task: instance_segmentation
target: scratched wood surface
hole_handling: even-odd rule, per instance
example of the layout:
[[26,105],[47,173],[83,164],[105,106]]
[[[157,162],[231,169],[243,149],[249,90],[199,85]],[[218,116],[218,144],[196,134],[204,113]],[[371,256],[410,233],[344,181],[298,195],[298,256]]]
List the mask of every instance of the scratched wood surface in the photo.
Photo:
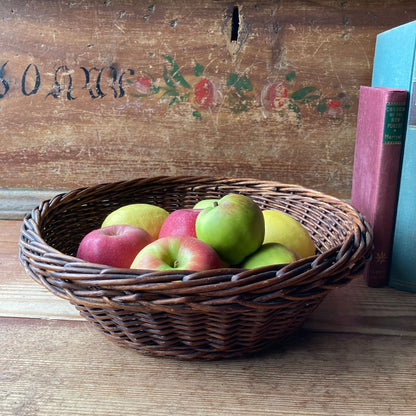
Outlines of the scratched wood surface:
[[30,278],[19,263],[17,249],[21,221],[0,221],[0,415],[5,416],[72,415],[99,416],[175,415],[180,416],[305,415],[349,416],[353,415],[412,416],[416,415],[416,363],[415,352],[416,330],[416,298],[413,294],[388,288],[368,289],[361,278],[330,294],[310,318],[301,332],[290,342],[253,357],[213,362],[190,362],[150,357],[116,346],[81,318],[68,302],[53,295]]
[[129,416],[143,415],[156,416],[204,416],[211,415],[226,416],[259,415],[344,416],[358,415],[397,416],[414,416],[416,409],[414,394],[416,371],[414,357],[415,337],[396,337],[377,335],[318,333],[302,333],[289,345],[252,358],[217,362],[183,362],[144,356],[109,343],[84,322],[2,318],[0,322],[0,344],[2,351],[0,358],[0,411],[3,416],[36,415]]
[[154,2],[132,1],[14,1],[0,2],[0,107],[2,122],[0,141],[0,188],[32,190],[70,189],[86,185],[152,175],[213,175],[247,176],[302,184],[344,198],[350,197],[357,105],[359,86],[370,84],[376,33],[416,18],[416,6],[413,1],[259,1],[220,1],[163,0]]

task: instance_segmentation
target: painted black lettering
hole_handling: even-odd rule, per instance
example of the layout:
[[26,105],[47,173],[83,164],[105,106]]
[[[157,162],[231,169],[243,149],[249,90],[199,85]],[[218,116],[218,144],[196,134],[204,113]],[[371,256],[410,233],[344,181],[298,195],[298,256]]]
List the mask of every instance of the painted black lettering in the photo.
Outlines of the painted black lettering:
[[9,85],[6,79],[4,79],[4,71],[5,67],[8,62],[7,60],[0,68],[0,82],[4,90],[0,94],[0,99],[6,96],[9,90]]
[[[22,77],[21,88],[23,95],[28,96],[36,94],[38,92],[41,82],[40,74],[38,69],[36,65],[30,64],[26,67]],[[29,93],[26,89],[26,80],[28,72],[32,65],[34,66],[35,70],[35,84],[32,90]]]
[[67,93],[66,95],[68,100],[73,100],[77,98],[72,96],[72,77],[67,66],[63,65],[57,68],[55,72],[54,80],[54,84],[51,91],[47,94],[47,98],[50,94],[51,95],[55,98],[59,98],[62,91],[61,85],[59,81],[58,80],[58,75],[61,70],[64,71],[63,75],[68,77],[68,86]]
[[130,75],[134,75],[134,73],[135,73],[133,69],[127,69],[127,71],[125,71],[120,75],[119,80],[119,88],[120,92],[119,94],[119,98],[123,97],[125,94],[125,92],[123,86],[123,78],[126,73],[127,73]]
[[112,72],[112,80],[111,89],[113,90],[113,94],[114,98],[117,98],[117,91],[115,87],[115,85],[117,81],[117,71],[115,67],[111,66],[110,65],[110,69]]
[[[94,99],[98,98],[102,98],[106,95],[102,92],[100,85],[101,79],[101,75],[104,68],[103,67],[100,71],[98,68],[93,67],[92,69],[88,70],[84,67],[80,67],[84,72],[86,80],[85,84],[83,88],[88,90],[91,98]],[[91,71],[95,71],[98,72],[97,80],[96,81],[95,86],[95,90],[96,94],[95,95],[93,91],[90,84],[90,77]]]

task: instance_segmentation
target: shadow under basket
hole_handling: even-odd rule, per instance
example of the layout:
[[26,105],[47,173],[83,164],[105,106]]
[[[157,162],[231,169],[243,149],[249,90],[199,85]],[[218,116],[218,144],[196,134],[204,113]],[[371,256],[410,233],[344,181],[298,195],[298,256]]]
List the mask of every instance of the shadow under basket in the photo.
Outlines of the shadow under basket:
[[[370,259],[372,248],[372,231],[362,215],[346,202],[310,189],[276,182],[245,179],[206,177],[153,177],[100,185],[75,190],[44,201],[23,219],[19,245],[20,260],[31,277],[54,294],[72,303],[84,318],[117,344],[156,356],[168,356],[183,359],[215,359],[228,358],[255,353],[284,340],[298,330],[331,290],[344,286],[362,273],[365,262]],[[219,198],[229,193],[239,193],[249,196],[263,209],[276,209],[290,214],[307,228],[317,248],[317,255],[286,265],[277,265],[248,270],[230,268],[198,272],[175,270],[167,272],[109,268],[108,266],[87,263],[75,257],[78,246],[83,236],[95,228],[99,228],[106,215],[121,206],[133,203],[147,203],[160,206],[170,211],[180,208],[191,208],[200,199]]]

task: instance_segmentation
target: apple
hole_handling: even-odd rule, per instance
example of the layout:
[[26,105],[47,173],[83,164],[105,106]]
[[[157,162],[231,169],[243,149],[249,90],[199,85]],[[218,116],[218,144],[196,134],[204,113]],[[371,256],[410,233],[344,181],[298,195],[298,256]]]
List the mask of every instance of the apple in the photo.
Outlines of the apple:
[[291,216],[281,211],[273,210],[263,210],[263,214],[265,223],[265,230],[264,243],[275,242],[280,243],[296,252],[300,258],[303,258],[315,255],[316,250],[315,245],[307,229],[298,221]]
[[193,237],[187,236],[168,236],[156,240],[142,249],[137,255],[131,264],[131,268],[135,269],[158,270],[174,270],[172,269],[185,270],[200,271],[221,268],[224,264],[214,249],[207,244]]
[[196,219],[201,210],[197,209],[178,209],[171,212],[166,219],[162,225],[159,234],[159,239],[168,236],[175,235],[179,236],[179,235],[195,237],[196,239],[196,234],[195,227]]
[[104,220],[101,227],[118,224],[127,224],[136,226],[145,229],[155,241],[158,237],[161,226],[170,213],[164,209],[156,205],[141,203],[131,204],[125,205],[111,212]]
[[205,200],[201,200],[196,203],[193,208],[196,209],[203,209],[205,208],[214,206],[214,204],[218,202],[218,199],[203,199]]
[[196,219],[196,230],[197,238],[213,247],[224,261],[231,265],[237,265],[246,257],[258,249],[263,242],[264,234],[264,218],[261,209],[250,197],[239,194],[228,194],[220,199],[210,207],[203,209]]
[[77,251],[77,257],[89,262],[101,264],[121,268],[129,268],[137,253],[154,240],[148,232],[141,228],[135,226],[122,224],[117,224],[93,230],[83,237]]
[[258,250],[250,255],[242,262],[241,267],[243,268],[250,269],[276,264],[285,264],[290,263],[295,261],[299,258],[297,254],[292,250],[279,243],[266,243],[261,246]]

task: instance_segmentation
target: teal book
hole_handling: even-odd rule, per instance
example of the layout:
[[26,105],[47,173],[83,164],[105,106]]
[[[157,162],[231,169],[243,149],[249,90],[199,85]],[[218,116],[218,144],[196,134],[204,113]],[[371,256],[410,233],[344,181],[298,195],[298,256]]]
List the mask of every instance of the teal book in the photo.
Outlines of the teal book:
[[378,87],[401,88],[409,91],[409,106],[406,131],[402,155],[402,164],[399,182],[399,187],[389,276],[389,285],[397,289],[416,292],[416,51],[416,20],[379,34],[377,37],[373,68],[372,87]]

